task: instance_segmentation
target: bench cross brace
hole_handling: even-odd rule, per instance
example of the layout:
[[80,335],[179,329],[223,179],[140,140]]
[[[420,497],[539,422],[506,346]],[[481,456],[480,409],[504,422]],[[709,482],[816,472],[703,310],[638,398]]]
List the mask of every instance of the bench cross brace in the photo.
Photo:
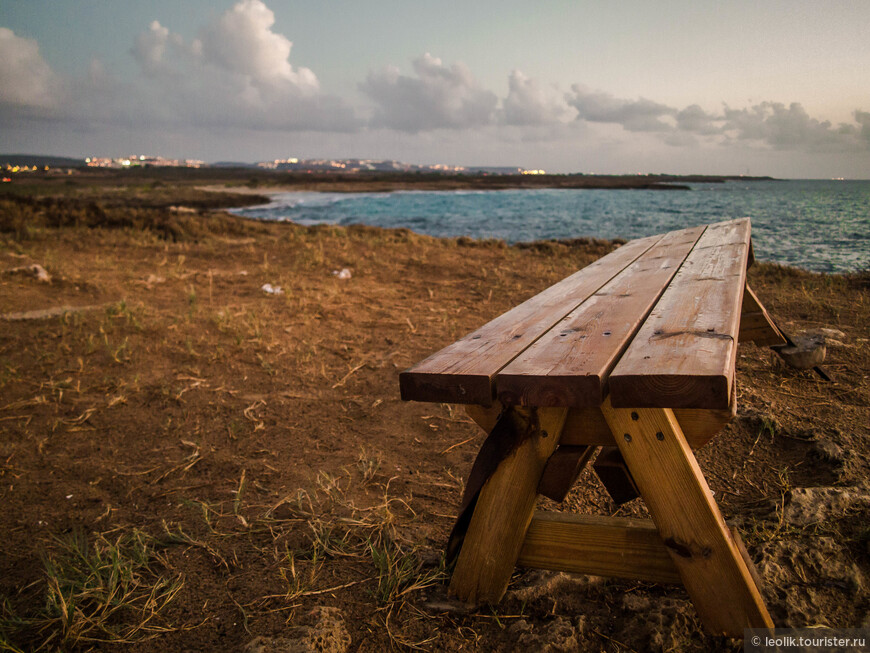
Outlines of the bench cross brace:
[[[528,424],[530,414],[536,427],[502,462],[481,488],[454,570],[449,590],[462,601],[491,604],[501,600],[516,565],[679,584],[685,587],[709,632],[741,638],[744,628],[773,627],[755,578],[753,566],[740,541],[725,523],[673,410],[660,408],[630,409],[612,407],[608,398],[597,411],[598,420],[606,422],[612,444],[618,447],[653,521],[533,512],[546,463],[565,436],[566,422],[570,422],[568,408],[513,408],[522,424]],[[492,426],[492,410],[469,406],[469,414],[485,428]]]

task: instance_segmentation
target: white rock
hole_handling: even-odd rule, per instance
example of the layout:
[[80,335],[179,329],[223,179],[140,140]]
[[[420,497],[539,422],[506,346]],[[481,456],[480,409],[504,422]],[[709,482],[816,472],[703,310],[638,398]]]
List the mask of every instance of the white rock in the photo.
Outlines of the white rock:
[[269,294],[276,295],[280,295],[284,294],[283,289],[279,286],[273,286],[267,283],[261,286],[261,290]]
[[51,283],[51,276],[47,272],[41,265],[37,264],[30,265],[30,270],[39,281],[46,283]]

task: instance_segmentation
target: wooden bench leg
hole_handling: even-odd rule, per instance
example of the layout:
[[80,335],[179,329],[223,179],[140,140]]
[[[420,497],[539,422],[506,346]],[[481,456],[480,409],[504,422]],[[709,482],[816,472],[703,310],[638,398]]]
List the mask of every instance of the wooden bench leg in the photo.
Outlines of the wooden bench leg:
[[742,637],[744,628],[773,628],[773,624],[751,573],[713,499],[708,486],[671,409],[652,408],[642,409],[612,408],[608,397],[601,408],[623,456],[687,590],[705,626],[714,634]]
[[775,324],[751,288],[746,284],[744,290],[738,338],[740,342],[754,341],[758,346],[777,345],[784,345],[786,340],[783,334]]
[[503,461],[487,481],[481,490],[455,566],[449,591],[462,601],[472,603],[496,603],[502,598],[514,569],[532,517],[537,496],[536,490],[546,463],[558,444],[567,413],[565,408],[513,408],[517,425],[517,437],[521,437],[525,425],[530,423],[535,427]]

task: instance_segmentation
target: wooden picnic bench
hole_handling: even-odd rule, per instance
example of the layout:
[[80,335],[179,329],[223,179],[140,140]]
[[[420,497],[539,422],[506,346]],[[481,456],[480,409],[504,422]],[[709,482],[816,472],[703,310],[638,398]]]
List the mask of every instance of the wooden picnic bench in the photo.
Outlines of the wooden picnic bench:
[[[449,591],[463,601],[496,603],[502,598],[516,565],[684,585],[708,631],[741,638],[745,627],[774,627],[760,593],[755,569],[738,536],[725,522],[693,454],[729,422],[736,413],[735,370],[738,340],[774,346],[785,339],[745,281],[753,258],[748,217],[631,241],[401,373],[401,395],[404,400],[465,404],[468,414],[489,433],[471,470],[457,521],[448,545],[448,561],[455,562]],[[640,495],[653,519],[646,520],[534,511],[538,493],[561,502],[585,465],[601,449],[593,469],[618,503]]]

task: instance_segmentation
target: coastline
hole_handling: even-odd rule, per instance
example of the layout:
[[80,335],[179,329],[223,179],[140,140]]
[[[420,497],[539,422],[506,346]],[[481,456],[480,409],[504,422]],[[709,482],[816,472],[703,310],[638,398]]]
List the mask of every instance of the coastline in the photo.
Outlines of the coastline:
[[[760,259],[816,271],[847,273],[867,267],[869,250],[862,243],[862,236],[870,238],[870,224],[857,222],[854,216],[862,204],[854,191],[847,195],[822,189],[817,207],[826,206],[826,211],[800,204],[801,198],[818,190],[811,184],[710,184],[694,186],[692,193],[615,193],[543,188],[451,190],[443,187],[437,190],[386,188],[368,195],[360,189],[337,188],[332,182],[325,189],[314,186],[307,190],[291,186],[240,187],[248,196],[267,197],[271,200],[232,211],[238,215],[257,220],[290,220],[305,224],[350,224],[357,222],[390,228],[408,226],[420,233],[442,237],[500,238],[509,243],[588,236],[600,238],[636,238],[728,218],[752,215],[755,249]],[[228,192],[240,186],[222,187],[212,185],[202,188],[208,191]],[[852,233],[857,241],[850,245],[843,235]],[[790,229],[782,228],[790,220]]]
[[689,183],[725,183],[736,180],[749,181],[771,181],[769,177],[714,176],[702,175],[453,175],[396,173],[392,174],[368,174],[314,173],[308,174],[275,172],[269,175],[259,174],[248,180],[228,183],[223,188],[216,186],[205,187],[212,191],[227,190],[234,192],[275,192],[314,191],[344,193],[386,192],[404,190],[487,190],[532,189],[661,190],[690,190]]

